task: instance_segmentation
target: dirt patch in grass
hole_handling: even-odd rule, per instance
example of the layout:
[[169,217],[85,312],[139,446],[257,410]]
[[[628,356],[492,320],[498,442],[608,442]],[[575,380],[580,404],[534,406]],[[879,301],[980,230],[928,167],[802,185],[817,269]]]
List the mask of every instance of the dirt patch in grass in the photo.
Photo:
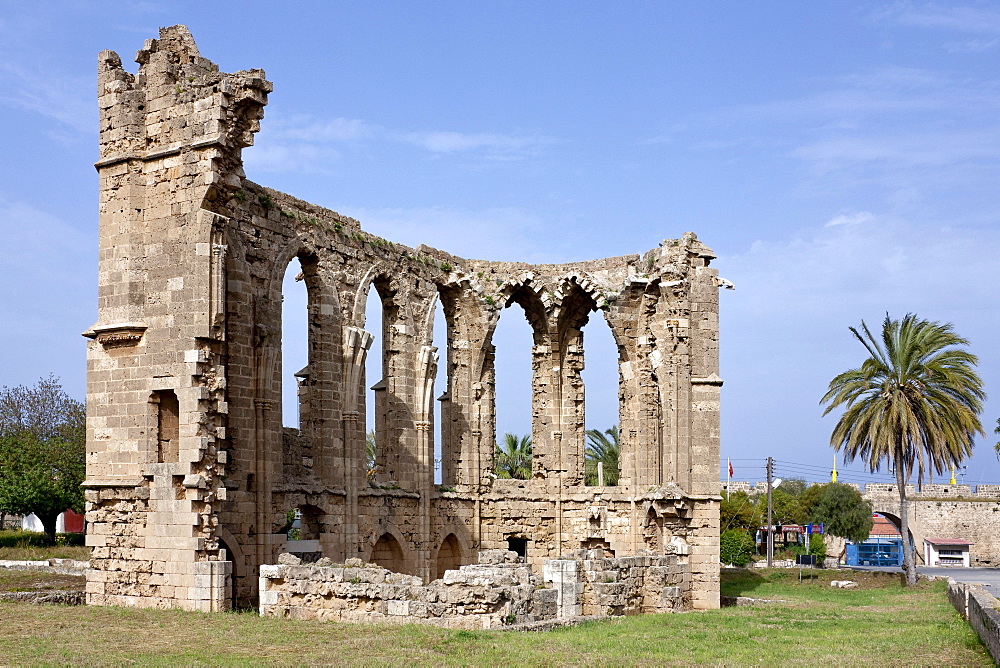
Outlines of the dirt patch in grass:
[[[721,592],[723,596],[739,596],[758,597],[762,591],[776,586],[801,587],[830,587],[831,582],[837,580],[847,580],[857,583],[855,590],[871,590],[898,587],[903,588],[903,577],[901,573],[823,569],[777,569],[721,569]],[[927,588],[931,584],[922,580],[915,589]]]
[[83,591],[85,587],[85,576],[68,575],[32,570],[22,570],[0,569],[0,593],[49,591],[54,590],[65,591]]

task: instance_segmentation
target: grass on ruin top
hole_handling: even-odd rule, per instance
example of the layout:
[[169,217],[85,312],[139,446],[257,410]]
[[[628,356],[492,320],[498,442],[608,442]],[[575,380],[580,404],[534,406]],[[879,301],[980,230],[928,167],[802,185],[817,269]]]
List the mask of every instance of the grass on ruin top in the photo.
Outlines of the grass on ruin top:
[[[727,594],[783,600],[787,602],[683,614],[633,617],[540,633],[448,630],[415,625],[399,626],[329,623],[256,617],[253,613],[209,614],[116,608],[41,606],[0,602],[0,655],[11,664],[274,665],[298,664],[373,665],[390,664],[580,666],[631,665],[843,665],[986,666],[993,665],[975,635],[948,603],[943,581],[906,589],[892,576],[818,571],[816,579],[798,582],[798,570],[723,573],[723,586]],[[865,580],[860,589],[844,590],[828,586],[831,579]]]

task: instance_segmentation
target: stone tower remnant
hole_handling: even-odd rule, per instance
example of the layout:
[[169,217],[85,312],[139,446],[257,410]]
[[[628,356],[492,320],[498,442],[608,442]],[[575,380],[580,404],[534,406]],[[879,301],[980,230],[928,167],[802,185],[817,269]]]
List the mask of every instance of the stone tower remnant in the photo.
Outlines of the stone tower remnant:
[[[357,558],[430,581],[449,569],[474,562],[479,549],[514,549],[533,565],[582,549],[599,547],[620,557],[640,553],[673,554],[690,569],[683,602],[690,608],[718,607],[719,474],[718,280],[711,251],[689,232],[646,253],[563,265],[537,265],[464,259],[427,246],[409,248],[366,233],[358,221],[246,180],[240,153],[252,145],[272,86],[261,69],[225,74],[201,55],[185,26],[164,28],[137,53],[138,75],[123,70],[119,56],[107,50],[99,55],[100,157],[99,317],[88,333],[87,544],[93,548],[87,603],[220,610],[257,597],[258,569],[286,551],[344,561]],[[522,310],[532,329],[532,477],[527,480],[498,480],[492,470],[495,450],[494,369],[497,363],[491,338],[501,314],[516,318]],[[619,351],[620,481],[616,487],[584,484],[584,350],[581,329],[592,318],[604,319]],[[300,430],[282,429],[281,284],[288,264],[298,258],[308,293],[308,366],[299,373]],[[369,350],[374,336],[364,328],[368,291],[376,289],[383,307],[383,350]],[[365,451],[366,414],[372,410],[377,427],[377,474],[370,480]],[[447,320],[447,350],[432,346],[433,312],[439,302]],[[434,419],[441,420],[442,482],[434,483]],[[364,378],[368,354],[382,355],[384,378]],[[296,511],[300,535],[289,541],[288,511]],[[434,388],[437,365],[447,367],[447,388]]]

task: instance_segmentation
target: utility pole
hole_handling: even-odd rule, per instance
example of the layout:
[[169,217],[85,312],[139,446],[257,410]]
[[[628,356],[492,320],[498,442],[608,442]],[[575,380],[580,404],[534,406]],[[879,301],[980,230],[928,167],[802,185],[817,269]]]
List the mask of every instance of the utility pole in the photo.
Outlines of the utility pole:
[[766,463],[767,481],[767,542],[766,547],[767,567],[771,569],[773,560],[773,537],[772,514],[772,492],[773,470],[773,458],[769,456]]

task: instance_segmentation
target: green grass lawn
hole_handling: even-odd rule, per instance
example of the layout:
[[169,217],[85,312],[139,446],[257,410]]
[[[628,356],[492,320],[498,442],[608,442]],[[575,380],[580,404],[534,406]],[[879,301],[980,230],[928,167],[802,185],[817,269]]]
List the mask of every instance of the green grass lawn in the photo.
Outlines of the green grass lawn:
[[[538,665],[542,666],[667,665],[835,665],[988,666],[993,664],[974,634],[947,601],[944,582],[926,583],[910,590],[901,587],[896,577],[879,574],[817,571],[817,578],[798,581],[798,570],[723,574],[724,594],[784,600],[759,606],[682,614],[635,617],[539,633],[454,631],[414,625],[402,626],[353,625],[260,618],[253,614],[206,614],[156,610],[44,606],[0,602],[0,664],[283,665],[329,664],[348,665]],[[830,588],[830,579],[853,579],[863,585],[854,591]]]

